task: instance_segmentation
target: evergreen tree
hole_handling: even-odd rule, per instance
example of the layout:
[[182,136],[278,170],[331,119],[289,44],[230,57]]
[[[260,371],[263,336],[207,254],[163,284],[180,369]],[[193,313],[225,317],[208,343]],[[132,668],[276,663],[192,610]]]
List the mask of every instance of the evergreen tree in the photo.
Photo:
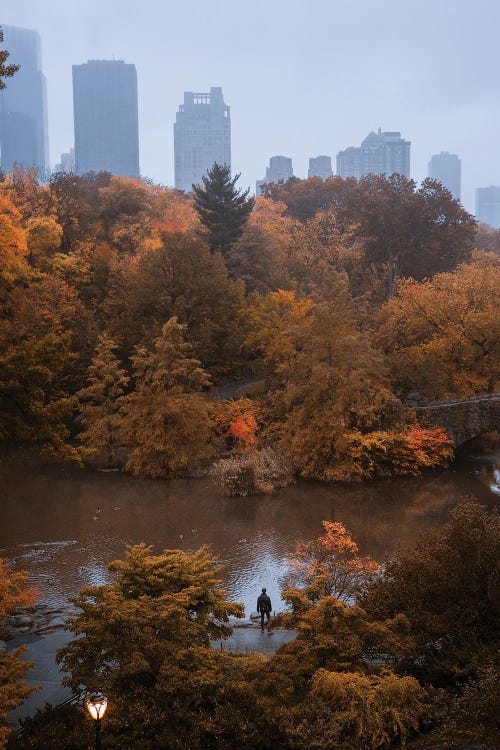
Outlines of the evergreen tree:
[[121,366],[119,360],[113,352],[116,347],[115,342],[105,333],[99,337],[95,355],[88,370],[87,385],[77,393],[81,406],[82,424],[87,428],[78,436],[81,442],[90,454],[105,454],[108,466],[113,466],[116,462],[115,448],[119,426],[119,412],[120,399],[123,395],[129,380]]
[[161,336],[155,339],[153,351],[137,346],[136,355],[132,357],[135,389],[129,396],[125,397],[121,415],[124,440],[132,450],[126,468],[134,474],[155,477],[170,476],[210,454],[211,420],[211,408],[207,398],[201,391],[210,384],[209,375],[201,368],[198,360],[190,358],[191,346],[184,339],[186,325],[180,325],[174,316],[163,327]]
[[202,177],[203,187],[199,185],[193,185],[194,205],[204,229],[204,233],[212,251],[220,251],[225,257],[230,248],[240,237],[254,205],[254,198],[248,198],[249,188],[244,192],[239,191],[235,186],[240,174],[231,179],[230,169],[229,165],[220,165],[215,163],[206,176]]

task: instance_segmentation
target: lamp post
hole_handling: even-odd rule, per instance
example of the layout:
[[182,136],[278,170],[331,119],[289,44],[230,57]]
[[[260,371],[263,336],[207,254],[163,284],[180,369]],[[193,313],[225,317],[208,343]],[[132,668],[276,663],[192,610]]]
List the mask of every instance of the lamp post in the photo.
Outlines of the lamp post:
[[96,732],[96,750],[102,750],[101,737],[101,720],[107,709],[107,698],[101,693],[95,693],[90,695],[85,702],[86,707],[90,715],[95,722]]

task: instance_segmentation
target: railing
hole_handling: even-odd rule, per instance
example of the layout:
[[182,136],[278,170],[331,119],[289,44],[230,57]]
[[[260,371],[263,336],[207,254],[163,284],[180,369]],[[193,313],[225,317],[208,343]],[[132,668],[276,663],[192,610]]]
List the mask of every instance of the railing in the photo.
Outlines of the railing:
[[[85,703],[85,699],[93,692],[86,689],[74,694],[64,701],[54,706],[51,706],[52,711],[56,711],[69,705],[74,705],[78,704],[83,706]],[[16,731],[16,735],[20,735],[24,733],[25,728],[22,724],[22,719],[21,721],[21,725]]]
[[500,401],[500,394],[497,393],[493,394],[487,394],[475,396],[467,398],[451,400],[429,402],[425,401],[420,402],[412,408],[419,409],[434,408],[438,407],[474,403],[479,403],[485,401]]

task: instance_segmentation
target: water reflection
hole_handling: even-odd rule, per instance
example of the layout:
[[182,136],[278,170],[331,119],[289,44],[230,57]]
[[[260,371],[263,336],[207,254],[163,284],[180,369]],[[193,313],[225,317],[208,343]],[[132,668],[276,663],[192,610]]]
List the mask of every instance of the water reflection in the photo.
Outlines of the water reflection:
[[28,471],[18,458],[2,468],[0,507],[0,554],[14,560],[16,567],[28,569],[45,602],[59,607],[84,584],[101,584],[107,580],[106,564],[122,555],[126,544],[145,541],[158,551],[164,548],[194,549],[207,544],[223,563],[226,584],[233,598],[244,603],[248,613],[254,610],[257,593],[266,585],[277,610],[280,606],[280,585],[288,569],[288,556],[298,540],[307,540],[321,533],[321,520],[328,519],[341,521],[351,530],[363,553],[381,559],[401,545],[411,544],[423,529],[443,522],[460,495],[474,495],[485,503],[495,503],[500,492],[500,471],[489,459],[419,479],[403,479],[345,486],[300,483],[273,497],[241,498],[222,498],[206,480],[177,480],[169,482],[138,480],[119,474],[91,473],[74,469],[43,466]]

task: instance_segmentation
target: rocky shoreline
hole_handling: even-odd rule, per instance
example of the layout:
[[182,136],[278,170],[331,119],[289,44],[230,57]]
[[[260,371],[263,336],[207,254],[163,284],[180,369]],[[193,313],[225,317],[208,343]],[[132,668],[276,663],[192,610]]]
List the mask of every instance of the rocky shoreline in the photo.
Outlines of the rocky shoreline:
[[[0,633],[0,644],[21,635],[46,635],[65,627],[67,620],[77,614],[78,610],[68,602],[66,606],[56,606],[44,604],[39,604],[32,608],[24,608],[15,614],[7,617]],[[230,618],[229,626],[236,629],[260,627],[260,615],[253,611],[249,618]]]

